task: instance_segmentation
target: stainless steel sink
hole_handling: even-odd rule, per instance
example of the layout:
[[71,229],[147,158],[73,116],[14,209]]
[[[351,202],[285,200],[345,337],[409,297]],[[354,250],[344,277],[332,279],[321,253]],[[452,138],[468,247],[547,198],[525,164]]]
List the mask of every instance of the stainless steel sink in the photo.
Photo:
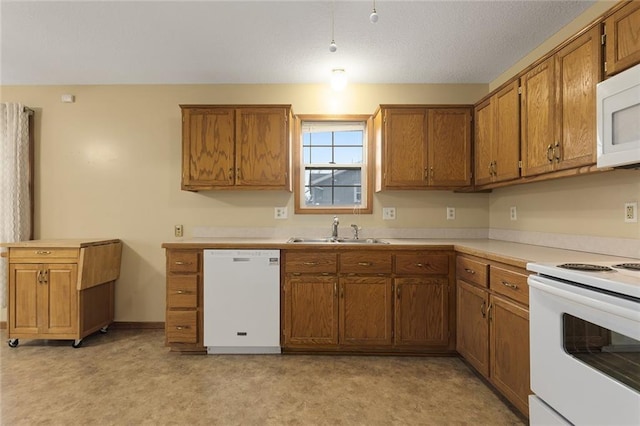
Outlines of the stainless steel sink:
[[331,237],[319,238],[296,237],[292,237],[286,242],[289,243],[312,244],[390,244],[386,241],[374,238],[352,239],[337,238],[337,239]]

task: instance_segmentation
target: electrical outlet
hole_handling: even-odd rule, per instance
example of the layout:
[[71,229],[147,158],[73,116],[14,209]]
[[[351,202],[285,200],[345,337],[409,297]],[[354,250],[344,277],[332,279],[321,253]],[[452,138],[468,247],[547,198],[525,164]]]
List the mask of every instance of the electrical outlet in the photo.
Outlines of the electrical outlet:
[[638,203],[636,202],[627,202],[629,203],[625,203],[625,217],[624,221],[627,223],[637,223],[638,221],[637,213],[638,207]]
[[455,220],[455,208],[453,207],[447,207],[446,210],[446,219],[449,220]]
[[288,216],[287,207],[275,207],[274,214],[275,219],[287,219]]
[[174,233],[175,237],[183,237],[183,225],[175,225],[174,229]]
[[396,218],[396,211],[395,207],[384,207],[382,210],[382,216],[383,220],[395,220]]
[[516,221],[517,219],[517,211],[516,206],[512,206],[511,208],[510,206],[510,220],[512,221]]

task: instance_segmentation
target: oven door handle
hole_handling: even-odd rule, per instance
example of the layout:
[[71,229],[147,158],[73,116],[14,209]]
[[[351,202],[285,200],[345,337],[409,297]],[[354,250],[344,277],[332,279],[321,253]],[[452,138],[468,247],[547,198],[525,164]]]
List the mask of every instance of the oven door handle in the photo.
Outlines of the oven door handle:
[[[640,322],[640,310],[625,307],[613,303],[618,298],[603,293],[574,286],[555,281],[549,278],[532,275],[528,279],[529,286],[533,289],[542,291],[567,300],[576,303],[580,304],[634,321]],[[621,304],[629,303],[633,302],[622,299]],[[584,294],[593,294],[597,297],[590,297]],[[607,299],[612,301],[612,304],[606,301]]]

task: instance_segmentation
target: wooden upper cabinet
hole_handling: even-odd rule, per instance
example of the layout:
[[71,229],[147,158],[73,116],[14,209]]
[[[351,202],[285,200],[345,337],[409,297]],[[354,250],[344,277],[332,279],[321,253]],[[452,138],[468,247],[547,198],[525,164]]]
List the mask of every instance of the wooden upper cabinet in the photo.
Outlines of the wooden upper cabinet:
[[521,121],[523,176],[530,176],[553,171],[591,165],[595,163],[596,135],[595,97],[596,93],[596,85],[601,79],[601,53],[600,30],[595,26],[569,43],[554,55],[521,76]]
[[553,167],[553,158],[555,111],[554,58],[551,57],[522,76],[521,81],[522,94],[521,99],[521,144],[523,168],[522,173],[524,177],[551,171]]
[[606,38],[605,50],[606,54],[605,73],[607,77],[611,76],[640,63],[640,1],[636,0],[634,1],[629,1],[604,21]]
[[554,146],[554,161],[555,169],[559,170],[594,164],[596,160],[596,86],[602,79],[601,65],[602,61],[600,34],[600,28],[596,26],[559,51],[555,56],[556,110],[556,142]]
[[183,140],[182,189],[191,191],[215,189],[280,189],[291,190],[289,166],[291,110],[289,106],[249,106],[181,105],[183,122]]
[[425,106],[382,106],[374,119],[377,137],[377,170],[383,175],[377,179],[376,190],[395,189],[415,189],[464,187],[471,184],[471,107],[451,107],[441,108]]
[[520,176],[519,162],[520,158],[520,101],[518,92],[519,82],[515,80],[498,91],[488,99],[476,106],[475,113],[475,183],[479,185],[515,179]]
[[428,137],[428,158],[429,162],[428,185],[438,187],[454,187],[467,186],[471,184],[471,132],[472,116],[471,108],[448,108],[428,109],[427,115]]
[[384,147],[383,170],[383,185],[387,188],[421,188],[427,186],[426,174],[428,160],[426,139],[427,131],[426,108],[389,108],[383,110],[383,131]]

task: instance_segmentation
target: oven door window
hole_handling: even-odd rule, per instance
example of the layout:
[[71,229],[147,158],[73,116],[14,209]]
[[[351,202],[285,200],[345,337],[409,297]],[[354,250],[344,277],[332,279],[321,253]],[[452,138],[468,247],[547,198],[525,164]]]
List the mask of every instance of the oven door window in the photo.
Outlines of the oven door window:
[[621,383],[622,383],[640,392],[640,341],[576,317],[566,313],[563,316],[563,345],[566,352],[593,368]]

